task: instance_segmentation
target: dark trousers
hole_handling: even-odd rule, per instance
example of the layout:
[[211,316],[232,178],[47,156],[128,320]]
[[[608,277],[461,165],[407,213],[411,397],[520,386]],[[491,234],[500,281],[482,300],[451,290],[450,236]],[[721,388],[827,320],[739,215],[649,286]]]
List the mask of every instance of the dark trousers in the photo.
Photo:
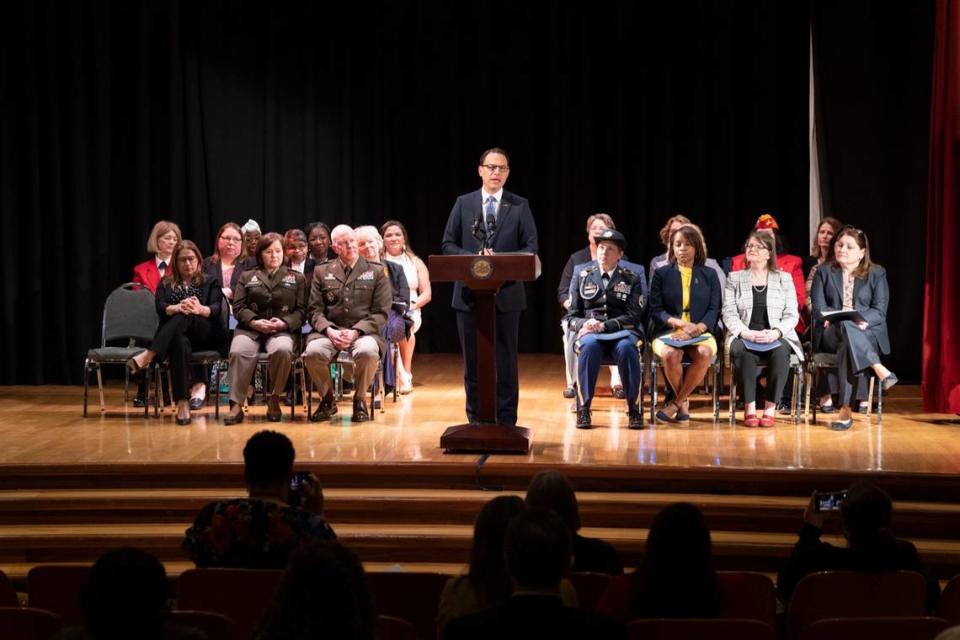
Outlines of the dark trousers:
[[611,358],[616,362],[627,399],[628,407],[636,409],[639,392],[641,372],[638,355],[637,338],[622,338],[618,340],[598,340],[599,334],[586,334],[579,341],[577,364],[577,383],[578,403],[581,408],[590,408],[599,371],[605,358]]
[[219,347],[213,325],[208,318],[192,315],[177,314],[167,319],[157,330],[150,348],[155,351],[160,361],[168,360],[174,401],[187,400],[189,396],[190,369],[188,363],[194,349],[203,349]]
[[765,398],[775,403],[780,399],[788,377],[791,348],[787,342],[781,339],[779,346],[770,351],[761,353],[751,351],[746,348],[742,340],[736,339],[731,342],[730,355],[736,369],[737,379],[745,403],[756,402],[757,372],[758,365],[762,363],[766,365],[767,387]]
[[869,367],[880,362],[879,352],[875,340],[871,334],[858,328],[853,322],[845,321],[836,324],[832,324],[824,330],[820,348],[825,352],[833,352],[837,354],[837,372],[839,385],[838,392],[840,406],[849,405],[854,395],[858,399],[867,399],[867,379],[861,374]]
[[[520,312],[496,312],[496,416],[498,424],[516,425],[519,398],[517,354]],[[464,383],[466,395],[466,412],[469,423],[479,423],[479,404],[477,378],[476,329],[476,319],[472,312],[457,311],[457,325],[464,361]]]

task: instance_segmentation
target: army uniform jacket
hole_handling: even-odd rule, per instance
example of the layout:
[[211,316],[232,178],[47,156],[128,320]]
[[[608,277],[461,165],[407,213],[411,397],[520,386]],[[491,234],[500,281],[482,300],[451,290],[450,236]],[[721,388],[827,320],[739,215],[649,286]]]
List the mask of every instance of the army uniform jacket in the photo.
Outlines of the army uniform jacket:
[[256,319],[281,318],[288,326],[288,330],[272,335],[290,335],[293,339],[296,347],[306,310],[306,282],[302,273],[288,270],[286,266],[281,266],[271,277],[261,268],[245,271],[239,278],[234,290],[233,311],[238,323],[235,333],[258,339],[266,335],[251,328],[249,323]]
[[616,265],[606,288],[602,284],[603,273],[597,261],[593,261],[574,275],[574,284],[571,288],[571,306],[567,317],[570,330],[577,333],[588,319],[595,319],[604,322],[603,333],[613,333],[626,330],[638,337],[643,337],[642,316],[645,303],[643,278],[632,270]]
[[349,276],[345,275],[343,263],[338,259],[329,260],[315,267],[309,296],[308,317],[314,330],[322,334],[331,326],[338,329],[355,329],[363,336],[373,337],[377,342],[383,354],[387,348],[381,333],[392,304],[392,288],[381,263],[367,262],[361,255],[352,269]]

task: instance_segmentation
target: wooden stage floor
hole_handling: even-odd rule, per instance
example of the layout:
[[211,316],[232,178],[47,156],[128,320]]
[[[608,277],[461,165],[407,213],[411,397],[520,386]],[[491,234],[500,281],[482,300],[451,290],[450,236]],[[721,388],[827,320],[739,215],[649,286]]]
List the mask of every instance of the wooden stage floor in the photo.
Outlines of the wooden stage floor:
[[[374,421],[356,426],[349,422],[350,401],[343,401],[337,421],[309,423],[301,407],[292,423],[287,410],[281,424],[266,422],[264,406],[253,407],[244,423],[228,427],[214,420],[212,406],[197,413],[192,426],[176,426],[171,411],[146,419],[132,405],[124,412],[119,382],[110,382],[107,396],[108,412],[99,413],[95,387],[92,391],[90,418],[81,417],[81,386],[0,387],[0,465],[48,465],[209,464],[241,462],[244,442],[252,433],[266,428],[283,430],[294,442],[299,463],[334,464],[476,464],[479,456],[443,454],[438,439],[446,426],[464,421],[461,365],[458,355],[417,355],[415,390],[394,404],[388,397],[385,414],[378,413]],[[712,422],[706,397],[694,403],[690,425],[659,424],[642,431],[628,431],[622,403],[605,396],[594,401],[594,430],[576,430],[570,401],[561,398],[563,383],[562,360],[558,355],[522,355],[520,423],[533,431],[532,452],[522,456],[497,455],[490,458],[494,464],[618,467],[686,468],[702,473],[712,468],[773,471],[811,470],[862,473],[955,474],[960,472],[960,430],[955,416],[920,414],[919,386],[901,385],[885,398],[884,422],[858,415],[849,432],[832,432],[823,423],[796,425],[784,416],[771,430],[728,425],[725,401],[718,425]]]

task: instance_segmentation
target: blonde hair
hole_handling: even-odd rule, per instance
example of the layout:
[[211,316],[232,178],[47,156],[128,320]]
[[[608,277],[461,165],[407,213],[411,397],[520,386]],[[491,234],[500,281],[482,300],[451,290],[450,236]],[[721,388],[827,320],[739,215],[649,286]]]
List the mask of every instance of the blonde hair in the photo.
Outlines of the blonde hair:
[[616,226],[611,216],[605,213],[597,213],[588,217],[586,225],[586,231],[589,233],[590,228],[595,221],[600,220],[606,225],[608,229],[616,229]]
[[171,221],[161,220],[154,225],[148,239],[146,246],[147,252],[155,255],[158,251],[158,239],[171,231],[175,232],[178,244],[182,239],[181,230],[177,224]]

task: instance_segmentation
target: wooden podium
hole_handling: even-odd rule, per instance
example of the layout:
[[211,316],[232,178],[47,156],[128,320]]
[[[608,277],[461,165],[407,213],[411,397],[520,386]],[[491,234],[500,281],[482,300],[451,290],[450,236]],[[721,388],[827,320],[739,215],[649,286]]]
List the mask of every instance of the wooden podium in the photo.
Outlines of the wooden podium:
[[477,332],[478,414],[481,424],[461,424],[448,427],[441,436],[440,445],[446,452],[470,452],[527,453],[529,449],[530,430],[524,427],[497,424],[496,403],[496,293],[506,281],[532,281],[540,276],[541,267],[538,255],[527,253],[507,253],[492,255],[463,254],[457,255],[429,255],[429,268],[431,281],[460,281],[473,293]]

